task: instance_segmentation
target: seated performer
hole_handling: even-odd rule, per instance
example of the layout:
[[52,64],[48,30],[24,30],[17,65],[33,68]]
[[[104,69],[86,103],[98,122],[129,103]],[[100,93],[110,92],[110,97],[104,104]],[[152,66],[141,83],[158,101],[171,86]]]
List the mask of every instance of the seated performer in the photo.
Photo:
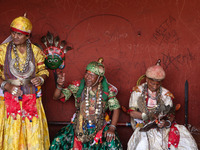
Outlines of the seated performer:
[[[54,93],[54,99],[60,99],[64,97],[66,102],[70,97],[73,94],[75,98],[75,105],[76,109],[77,109],[72,121],[73,123],[61,129],[56,136],[52,142],[50,148],[51,150],[66,149],[64,150],[73,149],[79,150],[90,149],[114,149],[121,150],[122,146],[118,137],[116,134],[116,125],[118,120],[119,114],[119,110],[120,106],[118,101],[116,98],[117,90],[115,87],[108,83],[104,75],[105,71],[104,66],[102,63],[103,59],[101,57],[98,62],[92,62],[88,64],[84,77],[81,81],[75,81],[66,88],[63,87],[65,80],[65,73],[58,73],[57,87]],[[105,113],[107,109],[113,112],[112,120],[110,125],[107,125],[105,118]]]
[[132,126],[135,130],[128,143],[128,150],[168,150],[166,149],[175,150],[198,150],[197,146],[192,136],[185,126],[177,124],[174,120],[174,109],[172,100],[174,99],[173,94],[168,91],[168,90],[161,86],[161,82],[165,77],[165,72],[160,65],[160,59],[156,65],[149,67],[146,72],[146,82],[141,85],[134,87],[130,99],[129,104],[131,120]]

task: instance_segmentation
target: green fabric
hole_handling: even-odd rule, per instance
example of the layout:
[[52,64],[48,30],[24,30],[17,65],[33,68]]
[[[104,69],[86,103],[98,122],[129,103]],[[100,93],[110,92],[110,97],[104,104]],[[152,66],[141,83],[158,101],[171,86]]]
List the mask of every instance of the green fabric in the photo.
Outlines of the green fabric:
[[115,98],[117,97],[114,97],[108,100],[108,106],[110,111],[120,108],[120,105],[117,99]]
[[[102,80],[101,84],[102,82],[103,92],[102,97],[105,102],[108,98],[108,97],[105,93],[105,92],[108,93],[109,92],[108,85],[107,81],[105,77],[104,76]],[[85,85],[85,81],[86,80],[82,79],[77,93],[76,95],[77,99],[79,97],[81,97],[82,92],[84,89]]]
[[102,82],[103,92],[102,97],[104,101],[107,101],[108,97],[105,93],[105,92],[108,93],[109,91],[108,84],[106,79],[104,75],[102,80],[101,84]]
[[62,90],[62,94],[63,92],[65,96],[65,102],[70,98],[73,93],[74,97],[76,97],[76,94],[79,89],[79,87],[75,85],[71,84],[67,87],[69,88],[65,88]]
[[[106,103],[105,104],[105,109],[109,108],[109,110],[111,110],[112,112],[112,110],[120,108],[120,105],[116,97],[117,92],[113,91],[109,89],[113,87],[107,83],[106,78],[104,78],[102,82],[103,92],[104,90],[102,97]],[[80,85],[81,86],[78,86],[71,84],[67,87],[69,88],[64,88],[62,91],[62,92],[65,96],[65,102],[70,98],[72,94],[75,98],[75,106],[78,106],[76,105],[77,103],[77,99],[79,96],[80,98],[85,85],[85,83],[84,79],[82,79]],[[108,97],[105,93],[105,92],[108,93]]]
[[82,79],[77,93],[76,95],[77,99],[79,97],[81,97],[82,92],[84,89],[85,85],[85,81],[86,80]]
[[[64,150],[68,150],[73,148],[74,141],[74,137],[73,124],[71,124],[63,128],[58,132],[56,136],[52,142],[51,147],[50,145],[50,150],[60,150],[60,149]],[[105,137],[103,136],[102,141],[103,142],[102,145],[99,141],[99,143],[92,146],[90,146],[90,142],[84,143],[83,146],[83,150],[107,150],[112,149],[121,150],[123,149],[118,136],[116,132],[116,139],[111,141],[112,142],[107,142]],[[89,130],[89,134],[92,134],[94,132],[94,128],[90,129]],[[102,135],[104,135],[104,132],[108,130],[108,126],[106,126],[103,131],[103,133]]]
[[91,62],[87,65],[86,70],[91,71],[93,73],[97,74],[99,76],[104,76],[105,72],[105,68],[104,68],[103,64],[102,64],[98,62],[92,61],[94,62]]

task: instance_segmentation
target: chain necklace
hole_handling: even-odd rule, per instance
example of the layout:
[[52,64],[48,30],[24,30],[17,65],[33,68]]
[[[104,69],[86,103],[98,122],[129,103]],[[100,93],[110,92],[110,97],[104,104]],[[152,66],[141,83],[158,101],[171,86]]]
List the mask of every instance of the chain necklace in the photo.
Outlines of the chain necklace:
[[142,99],[140,99],[144,102],[142,102],[144,109],[145,107],[145,112],[148,116],[150,112],[154,112],[158,111],[163,102],[162,103],[161,97],[162,87],[160,86],[159,90],[158,90],[156,98],[157,104],[156,106],[151,109],[149,108],[148,107],[146,103],[146,98],[149,98],[148,95],[149,97],[148,93],[148,89],[147,84],[145,84],[142,92]]
[[[96,101],[95,115],[96,115],[98,119],[100,114],[101,114],[102,104],[102,97],[101,84],[99,84],[98,87],[98,89],[96,93],[97,96]],[[89,108],[91,104],[90,103],[89,96],[89,92],[91,89],[91,87],[87,87],[86,89],[85,104],[86,122],[87,120],[88,122],[91,126],[92,122],[89,118]]]
[[[102,99],[102,93],[101,84],[99,84],[98,87],[96,94],[96,101],[95,105],[96,105],[95,109],[95,113],[94,113],[96,118],[94,120],[90,118],[89,108],[91,105],[89,98],[90,98],[90,94],[92,89],[88,87],[83,91],[85,91],[84,95],[85,103],[86,104],[81,107],[85,107],[85,117],[81,119],[77,119],[79,118],[77,116],[75,122],[74,126],[75,134],[78,138],[78,139],[84,143],[92,140],[100,129],[101,129],[104,123],[104,118],[105,110],[103,106]],[[89,134],[88,127],[87,128],[88,123],[89,125],[93,125],[94,123],[95,127],[93,128],[95,128],[93,133]],[[78,101],[77,114],[81,115],[80,112],[80,101]],[[80,128],[84,128],[84,131],[80,130]],[[84,122],[80,123],[81,120]]]
[[18,73],[25,73],[29,65],[30,57],[30,44],[29,40],[26,40],[26,47],[27,45],[26,52],[27,54],[25,63],[21,70],[20,71],[19,60],[20,60],[19,56],[17,52],[16,45],[15,46],[14,42],[12,42],[13,50],[16,58],[15,59],[16,64],[14,68],[15,68],[15,71],[16,69]]
[[158,95],[156,91],[156,96],[155,97],[151,96],[151,93],[150,95],[147,88],[147,91],[148,97],[154,100],[157,100],[160,95],[161,91],[160,93],[161,89],[160,88]]

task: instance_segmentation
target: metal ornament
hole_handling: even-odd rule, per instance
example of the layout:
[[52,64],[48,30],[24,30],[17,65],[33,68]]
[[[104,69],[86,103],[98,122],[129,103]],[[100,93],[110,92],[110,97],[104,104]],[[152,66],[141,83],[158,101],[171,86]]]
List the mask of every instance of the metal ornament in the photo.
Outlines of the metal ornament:
[[27,55],[25,63],[22,69],[23,70],[20,70],[19,65],[19,59],[20,59],[17,52],[16,47],[14,43],[13,41],[12,43],[13,49],[16,59],[15,57],[16,68],[14,65],[14,68],[18,71],[16,72],[23,73],[26,71],[29,64],[30,58],[30,44],[28,39],[26,42],[27,47],[26,51],[27,49]]
[[30,52],[31,54],[30,45],[30,41],[28,40],[26,41],[27,49],[26,48],[27,55],[26,60],[24,65],[20,71],[19,62],[20,58],[19,57],[14,42],[12,42],[13,49],[15,56],[15,58],[11,60],[9,65],[10,71],[13,75],[19,79],[21,79],[21,80],[29,77],[33,74],[34,70],[34,66],[32,62],[30,60]]
[[[78,117],[75,120],[74,128],[75,132],[75,134],[80,141],[84,143],[92,140],[100,129],[101,129],[104,124],[104,118],[105,110],[103,106],[102,97],[102,88],[100,83],[98,86],[98,88],[95,94],[91,94],[91,87],[86,87],[84,91],[84,99],[85,99],[82,103],[84,104],[82,105],[77,107],[77,113]],[[92,134],[89,134],[89,133],[87,125],[92,126],[94,126],[95,130]],[[95,108],[94,117],[91,118],[91,114],[89,112],[89,107],[93,107]],[[93,105],[90,101],[91,97],[95,102]],[[82,113],[85,114],[83,118]],[[85,111],[80,111],[80,109]],[[82,129],[84,128],[85,130],[83,131]]]
[[16,69],[15,65],[16,61],[16,59],[12,59],[10,62],[9,67],[10,67],[10,71],[13,75],[19,79],[21,79],[21,80],[29,77],[33,74],[34,70],[34,66],[32,62],[30,61],[29,60],[28,66],[28,70],[25,72],[20,72]]

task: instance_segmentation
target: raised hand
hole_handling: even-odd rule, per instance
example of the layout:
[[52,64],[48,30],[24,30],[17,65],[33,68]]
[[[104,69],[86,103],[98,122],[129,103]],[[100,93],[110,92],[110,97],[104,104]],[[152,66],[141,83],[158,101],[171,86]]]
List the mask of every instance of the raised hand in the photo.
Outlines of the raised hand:
[[61,72],[57,72],[57,78],[58,76],[57,80],[57,84],[62,87],[63,87],[65,80],[65,73],[64,73],[60,71]]

